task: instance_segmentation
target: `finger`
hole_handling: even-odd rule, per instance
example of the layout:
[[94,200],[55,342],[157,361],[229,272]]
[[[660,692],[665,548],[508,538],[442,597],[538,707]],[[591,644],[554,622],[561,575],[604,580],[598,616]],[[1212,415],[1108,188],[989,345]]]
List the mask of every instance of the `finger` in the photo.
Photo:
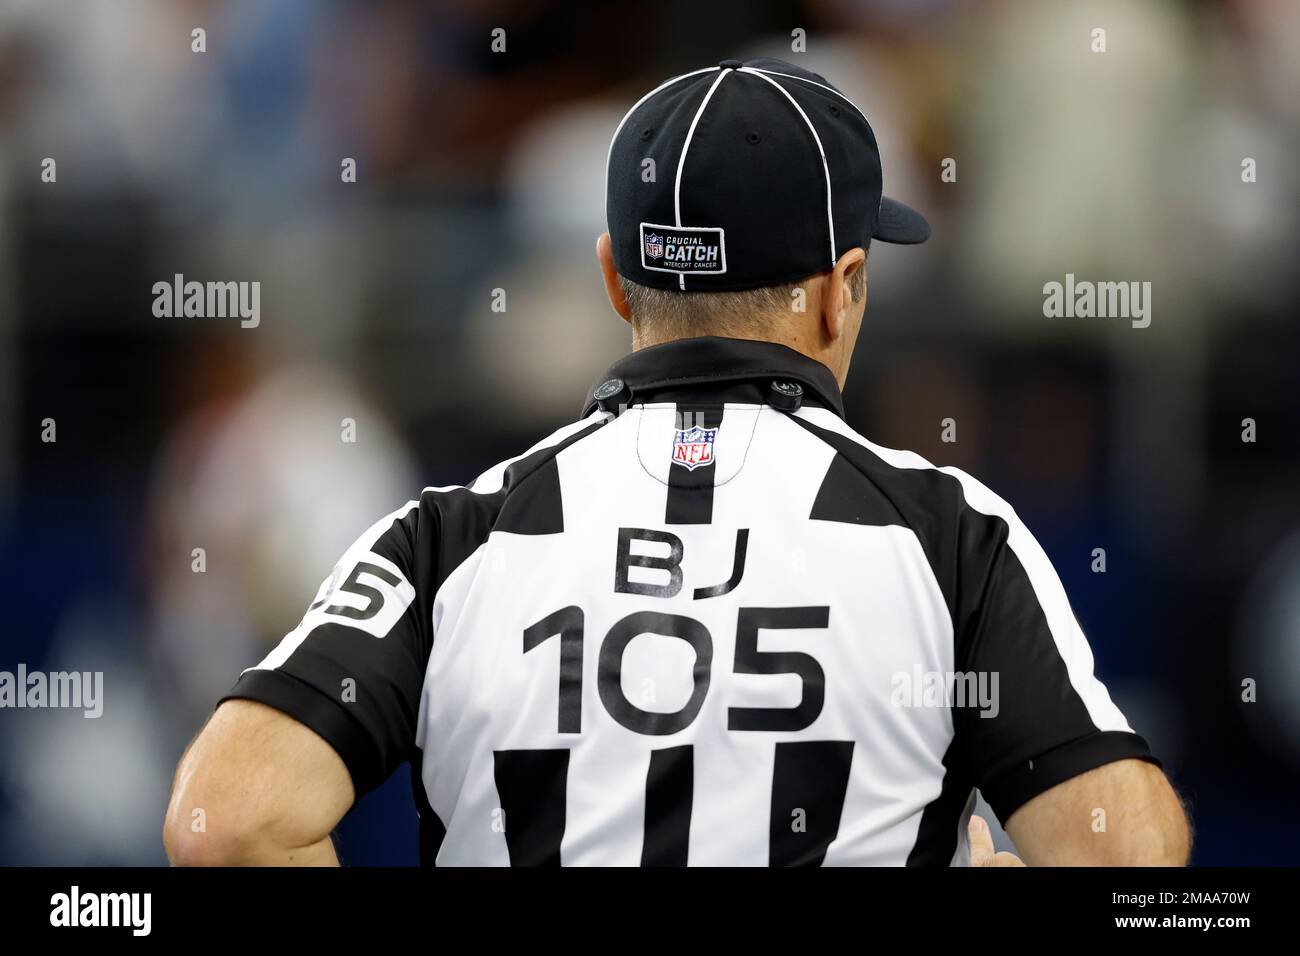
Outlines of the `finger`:
[[986,821],[978,815],[972,815],[968,824],[968,835],[971,853],[971,867],[984,867],[993,865],[995,850],[990,830]]
[[1026,865],[1021,859],[1014,854],[1006,851],[1000,851],[995,854],[991,862],[986,865],[993,867],[1025,867]]

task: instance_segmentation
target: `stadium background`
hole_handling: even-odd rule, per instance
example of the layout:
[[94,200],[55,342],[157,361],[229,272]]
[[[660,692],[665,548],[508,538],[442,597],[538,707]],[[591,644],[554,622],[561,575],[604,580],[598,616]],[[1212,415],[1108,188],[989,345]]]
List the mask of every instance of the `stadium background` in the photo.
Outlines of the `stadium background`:
[[[254,2],[4,0],[0,15],[0,669],[104,670],[106,706],[98,721],[63,711],[0,711],[0,863],[162,863],[159,829],[172,766],[220,693],[296,621],[335,558],[360,530],[425,485],[461,483],[575,415],[589,380],[627,347],[627,331],[605,305],[591,250],[603,220],[602,172],[608,136],[633,99],[666,76],[735,56],[783,55],[829,76],[870,115],[883,148],[887,190],[928,214],[936,236],[926,247],[872,249],[869,314],[846,396],[852,422],[876,441],[970,470],[1014,504],[1059,568],[1113,695],[1161,756],[1195,808],[1198,864],[1298,862],[1297,773],[1300,749],[1300,399],[1296,396],[1300,102],[1300,5],[1282,2],[741,2]],[[415,820],[404,770],[343,823],[340,848],[347,863],[414,863]],[[1070,272],[1082,279],[1152,281],[1153,323],[1043,317],[1041,286]],[[261,320],[154,318],[151,287],[179,272],[188,279],[261,281]],[[358,183],[339,182],[342,158],[357,159]],[[491,28],[506,28],[507,53],[489,52]],[[1089,52],[1093,27],[1107,29],[1107,53]],[[790,54],[792,28],[807,30],[807,53]],[[956,419],[958,442],[940,442],[940,419]],[[189,51],[193,27],[207,29],[207,53]],[[939,182],[944,157],[957,159],[957,183]],[[1241,182],[1242,158],[1258,161],[1258,183]],[[57,159],[57,183],[40,182],[43,158]],[[1258,442],[1240,441],[1244,417],[1258,420]],[[207,572],[191,572],[191,548],[206,548]],[[340,441],[342,418],[357,420],[356,444]],[[1244,678],[1258,681],[1258,703],[1241,702]],[[1091,573],[1094,547],[1106,548],[1107,573]],[[57,443],[41,442],[42,419],[56,419]],[[491,311],[494,288],[506,289],[507,311]]]

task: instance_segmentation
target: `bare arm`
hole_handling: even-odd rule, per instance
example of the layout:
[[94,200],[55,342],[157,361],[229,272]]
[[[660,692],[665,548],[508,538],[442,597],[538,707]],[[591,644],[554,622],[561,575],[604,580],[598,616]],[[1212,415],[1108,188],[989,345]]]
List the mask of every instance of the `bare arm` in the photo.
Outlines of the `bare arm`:
[[1186,866],[1190,851],[1190,833],[1183,805],[1159,768],[1143,760],[1129,759],[1109,763],[1072,778],[1035,796],[1015,811],[1006,822],[1006,831],[1029,866],[1065,865],[1070,866]]
[[183,757],[176,773],[162,837],[169,858],[174,865],[339,865],[329,835],[354,801],[353,783],[345,765],[335,750],[312,730],[274,708],[248,700],[230,700],[223,703]]

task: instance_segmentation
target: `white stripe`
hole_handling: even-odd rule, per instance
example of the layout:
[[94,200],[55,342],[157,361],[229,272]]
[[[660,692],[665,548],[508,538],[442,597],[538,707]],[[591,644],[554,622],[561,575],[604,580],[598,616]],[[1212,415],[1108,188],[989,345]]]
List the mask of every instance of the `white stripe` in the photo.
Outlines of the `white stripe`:
[[830,268],[834,268],[837,261],[833,218],[831,182],[826,157],[819,137],[811,121],[795,99],[782,85],[768,76],[762,71],[748,67],[742,67],[739,72],[749,73],[772,85],[784,95],[799,113],[812,135],[817,147],[825,176],[827,207],[827,213],[830,247]]
[[1022,565],[1042,610],[1058,652],[1065,665],[1070,683],[1084,704],[1092,723],[1101,731],[1133,731],[1124,716],[1112,701],[1104,685],[1094,676],[1094,655],[1074,615],[1063,587],[1047,555],[1008,503],[971,476],[956,468],[935,466],[915,452],[885,448],[866,440],[828,409],[802,408],[794,414],[828,430],[834,431],[860,444],[888,464],[899,469],[930,469],[952,476],[960,482],[967,504],[980,513],[1004,519],[1009,529],[1007,543]]
[[671,78],[644,95],[626,112],[618,124],[611,139],[607,152],[607,158],[605,172],[606,200],[606,215],[608,227],[608,189],[610,164],[613,148],[619,134],[628,120],[639,107],[654,95],[683,79],[709,72],[718,71],[721,67],[715,66],[694,71]]
[[[680,202],[680,195],[683,171],[688,152],[696,127],[704,111],[714,92],[730,70],[722,70],[705,95],[693,118],[688,130],[677,165],[674,189],[674,206],[676,227],[683,227]],[[685,290],[685,272],[679,274],[679,289]]]

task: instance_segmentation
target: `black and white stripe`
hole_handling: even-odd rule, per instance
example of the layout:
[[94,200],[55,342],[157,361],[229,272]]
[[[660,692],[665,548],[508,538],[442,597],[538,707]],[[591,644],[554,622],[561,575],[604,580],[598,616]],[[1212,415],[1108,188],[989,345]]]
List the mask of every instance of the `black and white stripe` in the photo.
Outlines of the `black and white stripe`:
[[[963,472],[873,444],[846,426],[830,371],[777,345],[706,338],[656,347],[619,362],[604,376],[626,380],[633,406],[618,417],[596,410],[464,486],[430,488],[368,529],[344,555],[298,624],[227,696],[262,700],[310,726],[340,753],[361,795],[411,761],[424,862],[446,865],[945,865],[965,859],[963,829],[978,787],[1002,820],[1038,793],[1100,764],[1130,757],[1153,759],[1093,673],[1092,654],[1046,554],[1007,504]],[[990,719],[974,709],[894,700],[894,677],[923,672],[996,672],[1000,677],[999,713]],[[718,431],[711,462],[689,469],[672,459],[676,434],[696,424]],[[803,384],[805,404],[791,415],[761,404],[773,377]]]

